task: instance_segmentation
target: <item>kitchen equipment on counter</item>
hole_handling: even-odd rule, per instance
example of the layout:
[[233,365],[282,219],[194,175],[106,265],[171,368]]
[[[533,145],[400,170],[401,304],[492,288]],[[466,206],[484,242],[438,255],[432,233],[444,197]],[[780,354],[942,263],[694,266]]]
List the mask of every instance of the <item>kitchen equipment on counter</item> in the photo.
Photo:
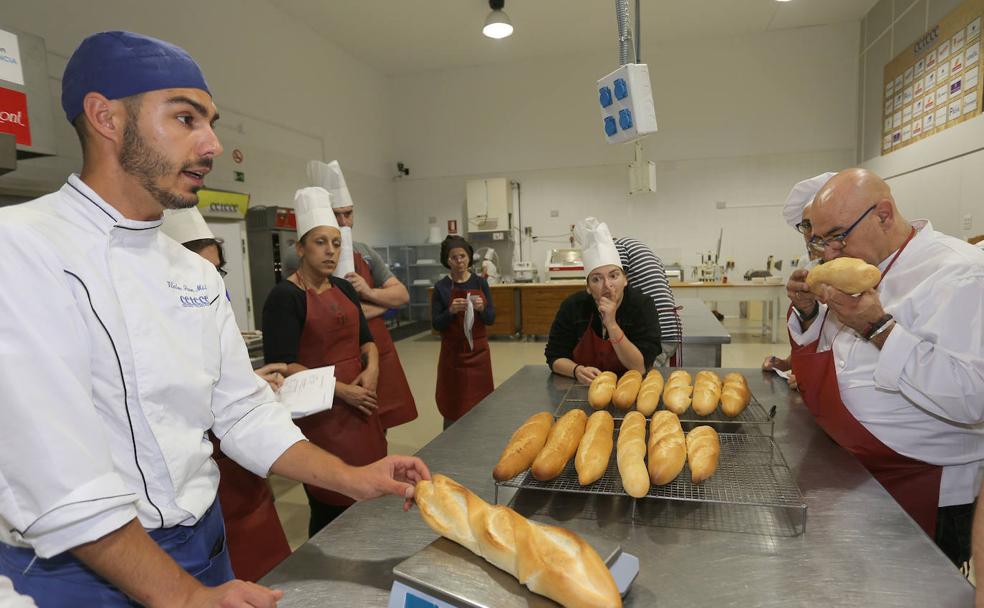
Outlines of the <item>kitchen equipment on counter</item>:
[[558,280],[583,279],[586,276],[582,256],[582,251],[579,249],[552,249],[548,254],[546,265],[547,277],[549,281]]
[[512,267],[513,277],[513,281],[517,283],[531,283],[536,281],[537,273],[532,263],[527,261],[519,261],[514,263]]

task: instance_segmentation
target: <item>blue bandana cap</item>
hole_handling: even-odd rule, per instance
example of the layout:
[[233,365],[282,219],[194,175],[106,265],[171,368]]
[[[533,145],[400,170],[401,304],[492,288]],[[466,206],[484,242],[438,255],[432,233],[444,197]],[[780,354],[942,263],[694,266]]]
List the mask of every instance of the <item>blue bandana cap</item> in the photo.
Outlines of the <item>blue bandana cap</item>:
[[80,44],[67,63],[62,81],[62,106],[68,120],[72,123],[83,111],[83,99],[90,92],[97,92],[109,99],[119,99],[150,91],[172,88],[191,88],[200,89],[211,95],[200,67],[184,49],[162,40],[126,31],[109,31],[90,35]]

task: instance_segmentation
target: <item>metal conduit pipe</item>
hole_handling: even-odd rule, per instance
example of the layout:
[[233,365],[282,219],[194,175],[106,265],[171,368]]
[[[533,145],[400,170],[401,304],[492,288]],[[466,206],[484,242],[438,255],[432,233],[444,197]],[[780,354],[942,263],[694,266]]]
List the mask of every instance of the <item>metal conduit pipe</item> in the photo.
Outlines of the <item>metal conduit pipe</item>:
[[616,12],[619,37],[619,61],[620,65],[625,65],[629,63],[629,52],[632,47],[631,34],[629,26],[629,9],[628,0],[616,0]]

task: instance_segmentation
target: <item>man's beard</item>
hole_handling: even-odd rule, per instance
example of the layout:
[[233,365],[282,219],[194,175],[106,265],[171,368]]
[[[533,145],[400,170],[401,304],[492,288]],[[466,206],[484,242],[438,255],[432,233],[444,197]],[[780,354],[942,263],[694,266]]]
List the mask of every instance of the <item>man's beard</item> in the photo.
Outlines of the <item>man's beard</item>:
[[[158,178],[179,173],[165,155],[150,145],[140,134],[134,121],[128,121],[124,129],[122,149],[119,154],[119,162],[123,170],[139,180],[143,188],[147,191],[166,209],[180,209],[194,207],[199,203],[197,193],[186,196],[162,188],[155,183]],[[203,158],[196,163],[187,163],[182,167],[182,171],[195,166],[204,166],[211,168],[213,159]]]

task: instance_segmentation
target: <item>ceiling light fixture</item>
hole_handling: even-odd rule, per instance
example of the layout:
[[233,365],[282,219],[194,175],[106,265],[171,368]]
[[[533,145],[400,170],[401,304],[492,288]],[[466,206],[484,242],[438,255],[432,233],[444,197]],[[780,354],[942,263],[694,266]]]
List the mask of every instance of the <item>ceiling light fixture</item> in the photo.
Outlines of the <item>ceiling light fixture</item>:
[[492,11],[487,18],[483,27],[482,31],[485,36],[495,39],[500,39],[510,36],[513,32],[513,27],[509,18],[503,10],[504,4],[504,0],[489,0],[489,5]]

